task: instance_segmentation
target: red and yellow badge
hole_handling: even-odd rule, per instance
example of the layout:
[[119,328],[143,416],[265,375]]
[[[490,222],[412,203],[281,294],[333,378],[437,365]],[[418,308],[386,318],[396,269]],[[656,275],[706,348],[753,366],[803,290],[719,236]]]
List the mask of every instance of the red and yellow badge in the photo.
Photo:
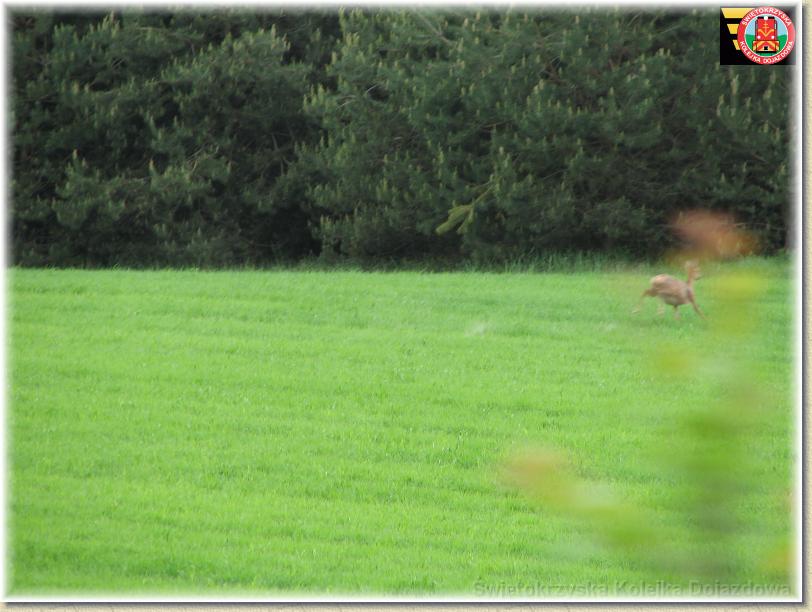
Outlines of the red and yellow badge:
[[779,9],[772,7],[759,7],[751,10],[743,16],[737,27],[737,36],[738,48],[748,60],[757,64],[773,64],[784,60],[791,52],[795,45],[795,30],[792,22],[788,15]]

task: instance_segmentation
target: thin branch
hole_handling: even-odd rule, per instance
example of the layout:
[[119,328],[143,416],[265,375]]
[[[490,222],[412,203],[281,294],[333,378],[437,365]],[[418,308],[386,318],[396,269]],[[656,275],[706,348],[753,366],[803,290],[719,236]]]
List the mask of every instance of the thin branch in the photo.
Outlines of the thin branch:
[[427,26],[432,33],[436,36],[444,43],[448,46],[454,46],[454,43],[445,37],[440,30],[439,30],[432,24],[430,20],[420,13],[415,13],[418,18]]

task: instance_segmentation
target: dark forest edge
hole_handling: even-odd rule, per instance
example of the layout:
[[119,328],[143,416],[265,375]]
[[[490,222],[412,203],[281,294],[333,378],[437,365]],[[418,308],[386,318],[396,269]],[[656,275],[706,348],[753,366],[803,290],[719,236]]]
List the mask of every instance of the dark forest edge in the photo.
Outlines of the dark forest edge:
[[[463,260],[439,260],[433,257],[420,260],[355,260],[349,257],[337,261],[327,262],[318,257],[301,258],[296,260],[271,262],[260,265],[210,266],[66,266],[13,267],[18,270],[31,269],[46,271],[72,270],[89,272],[112,271],[143,273],[179,272],[206,273],[249,273],[258,272],[281,273],[319,273],[332,272],[384,274],[392,273],[441,274],[473,273],[482,274],[626,274],[646,275],[670,270],[679,275],[683,273],[685,258],[647,259],[616,257],[595,253],[571,253],[567,254],[550,254],[533,258],[526,257],[508,261],[475,262]],[[793,254],[788,251],[768,256],[748,256],[725,261],[708,261],[703,263],[706,273],[712,275],[723,267],[734,269],[740,267],[779,270],[791,275],[794,264]]]
[[718,64],[717,9],[546,12],[522,10],[328,11],[247,10],[84,13],[11,10],[12,88],[11,264],[21,266],[152,268],[297,268],[553,270],[653,261],[675,246],[668,222],[682,209],[705,208],[728,213],[756,236],[764,255],[786,251],[791,217],[788,100],[792,74],[788,68],[736,70]]

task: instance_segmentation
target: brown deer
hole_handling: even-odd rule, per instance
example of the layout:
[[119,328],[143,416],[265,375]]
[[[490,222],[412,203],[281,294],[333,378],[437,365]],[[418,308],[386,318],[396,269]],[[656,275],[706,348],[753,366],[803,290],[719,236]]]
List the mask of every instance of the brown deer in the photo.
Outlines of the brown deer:
[[[673,305],[676,320],[680,318],[678,307],[684,304],[690,303],[701,318],[705,318],[695,301],[693,286],[694,281],[702,277],[699,265],[694,261],[689,261],[684,265],[687,272],[687,281],[682,281],[669,275],[661,274],[656,276],[651,279],[649,288],[641,296],[638,304],[633,312],[638,313],[642,306],[645,297],[660,297],[665,304]],[[660,304],[658,311],[659,315],[664,312],[664,305]]]

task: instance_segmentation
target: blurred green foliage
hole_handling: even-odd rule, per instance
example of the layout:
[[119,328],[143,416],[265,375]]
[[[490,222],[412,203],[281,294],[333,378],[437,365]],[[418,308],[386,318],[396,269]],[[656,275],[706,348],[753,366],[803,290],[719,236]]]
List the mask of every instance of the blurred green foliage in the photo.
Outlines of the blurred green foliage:
[[[788,479],[765,483],[765,456],[759,452],[759,437],[784,416],[779,408],[783,393],[763,383],[762,367],[751,357],[760,335],[771,328],[764,306],[770,290],[770,277],[757,267],[718,268],[707,298],[714,303],[714,316],[708,322],[705,350],[696,350],[697,337],[683,337],[679,342],[655,340],[643,354],[652,391],[661,398],[654,402],[630,401],[628,407],[642,421],[654,410],[661,416],[657,435],[643,454],[656,482],[675,491],[660,508],[670,513],[672,522],[686,527],[678,539],[664,529],[655,529],[657,515],[643,504],[616,494],[616,481],[587,481],[573,468],[577,455],[570,457],[553,447],[541,446],[511,453],[500,463],[500,482],[523,493],[548,511],[578,519],[604,544],[626,554],[631,564],[655,567],[683,581],[734,585],[748,570],[747,563],[731,552],[753,533],[763,534],[763,539],[753,550],[760,560],[756,567],[773,581],[788,587],[797,579],[792,529],[788,529],[795,504],[796,486]],[[747,497],[753,491],[762,490],[772,501],[774,515],[784,520],[783,528],[772,529],[751,519]],[[697,389],[705,389],[713,399],[698,401],[692,398]],[[677,397],[683,404],[677,412],[662,409]]]

